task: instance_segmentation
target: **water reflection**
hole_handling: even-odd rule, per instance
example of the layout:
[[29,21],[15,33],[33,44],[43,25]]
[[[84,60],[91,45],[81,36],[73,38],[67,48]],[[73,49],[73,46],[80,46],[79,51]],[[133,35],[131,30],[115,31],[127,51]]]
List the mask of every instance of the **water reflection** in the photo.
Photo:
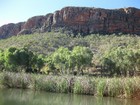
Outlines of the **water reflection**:
[[90,96],[84,95],[65,94],[55,93],[50,93],[34,91],[26,90],[9,89],[7,90],[0,90],[0,105],[140,105],[140,101],[138,100],[125,99],[113,98],[102,98]]

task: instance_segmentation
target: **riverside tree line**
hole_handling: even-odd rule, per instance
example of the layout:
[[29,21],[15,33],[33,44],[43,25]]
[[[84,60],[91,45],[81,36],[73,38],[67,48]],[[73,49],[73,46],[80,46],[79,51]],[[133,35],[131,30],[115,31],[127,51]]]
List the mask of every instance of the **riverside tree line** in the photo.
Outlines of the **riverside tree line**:
[[[0,69],[1,71],[20,72],[25,72],[40,73],[62,75],[69,74],[76,75],[84,75],[85,71],[92,68],[96,66],[96,64],[94,64],[94,52],[92,52],[89,48],[80,46],[76,46],[71,49],[71,50],[67,48],[61,47],[56,50],[52,53],[46,56],[37,54],[35,54],[27,48],[24,47],[19,49],[14,47],[9,48],[5,50],[0,50]],[[101,56],[99,60],[100,61],[98,65],[102,65],[102,70],[110,76],[134,76],[136,73],[140,68],[140,50],[138,49],[134,49],[128,48],[124,46],[120,46],[111,49],[107,51],[102,55]]]
[[76,48],[75,46],[71,52],[68,48],[61,47],[51,54],[47,56],[39,55],[35,54],[27,49],[28,48],[23,48],[19,49],[12,47],[4,51],[2,49],[0,52],[0,70],[3,71],[7,71],[20,72],[24,71],[25,72],[44,73],[49,74],[47,73],[60,74],[68,74],[72,73],[73,75],[75,68],[79,74],[83,74],[83,69],[89,66],[90,66],[92,60],[93,54],[88,48],[84,47],[76,46]]

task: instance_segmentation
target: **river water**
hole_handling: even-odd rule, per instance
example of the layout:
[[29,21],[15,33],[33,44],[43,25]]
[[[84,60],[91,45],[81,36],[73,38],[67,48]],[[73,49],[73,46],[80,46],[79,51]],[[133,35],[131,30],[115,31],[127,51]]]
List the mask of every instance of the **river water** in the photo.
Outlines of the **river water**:
[[109,98],[105,97],[105,98],[89,96],[87,95],[81,95],[69,94],[55,93],[51,93],[40,91],[42,92],[37,91],[14,89],[4,89],[0,90],[0,105],[140,105],[140,100],[125,99],[113,98]]

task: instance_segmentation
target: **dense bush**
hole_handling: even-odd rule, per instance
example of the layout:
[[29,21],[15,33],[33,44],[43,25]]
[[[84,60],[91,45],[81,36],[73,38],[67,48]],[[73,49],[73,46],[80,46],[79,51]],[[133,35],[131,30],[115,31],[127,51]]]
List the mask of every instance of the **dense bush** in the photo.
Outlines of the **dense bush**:
[[101,60],[101,63],[105,66],[107,71],[105,72],[110,72],[108,73],[112,76],[113,75],[128,76],[132,76],[136,74],[136,72],[140,70],[140,65],[139,67],[140,61],[140,50],[138,49],[139,50],[130,49],[126,47],[116,47],[118,48],[114,48],[104,54]]
[[0,54],[0,60],[1,70],[6,71],[10,71],[19,72],[23,71],[28,72],[33,72],[35,70],[41,71],[40,70],[44,65],[43,59],[41,57],[34,54],[26,48],[24,48],[18,49],[14,47],[11,47],[5,50],[6,51],[1,51]]
[[[77,72],[79,73],[79,74],[83,72],[86,73],[94,74],[94,71],[98,71],[98,67],[101,67],[99,71],[105,71],[106,73],[107,74],[100,72],[100,75],[118,76],[120,75],[127,76],[131,76],[138,73],[135,72],[139,71],[139,57],[140,41],[140,37],[135,35],[121,35],[123,34],[115,35],[116,34],[108,35],[103,35],[95,34],[89,35],[84,37],[79,35],[75,37],[66,35],[61,33],[56,33],[50,32],[52,33],[45,33],[29,35],[16,36],[6,39],[0,40],[0,49],[0,70],[3,70],[5,67],[4,59],[3,58],[4,54],[2,53],[1,52],[5,52],[7,48],[14,47],[17,49],[27,48],[30,51],[36,56],[37,54],[37,58],[35,57],[33,61],[37,60],[37,62],[31,65],[33,66],[27,70],[35,69],[33,70],[37,71],[41,71],[40,70],[46,73],[61,74],[59,73],[67,74],[71,73],[73,74]],[[85,50],[83,49],[86,48],[90,49],[94,55],[92,59],[92,68],[89,65],[89,69],[83,67],[87,66],[86,61],[83,65],[80,60],[81,59],[79,54],[80,50],[78,47],[76,49],[76,46],[81,46],[81,50]],[[60,56],[64,54],[65,55],[65,53],[69,53],[67,59],[69,58],[69,63],[67,63],[66,59],[61,58]],[[45,58],[46,62],[48,63],[44,66],[42,65],[44,61]],[[23,64],[17,67],[23,68],[24,64]],[[52,60],[52,55],[54,59],[60,59],[55,61],[53,60]],[[79,61],[75,61],[74,58],[77,57]],[[13,65],[8,65],[9,67],[14,68]],[[65,51],[62,51],[63,54],[57,54],[63,50]],[[40,54],[43,56],[38,56]],[[75,57],[73,57],[74,53]],[[91,57],[90,57],[89,61],[90,61]],[[46,58],[47,55],[47,60]]]
[[27,72],[33,72],[42,73],[40,72],[46,73],[49,71],[55,74],[74,74],[74,70],[76,69],[76,70],[79,74],[82,73],[83,75],[83,69],[91,65],[92,57],[93,55],[89,48],[77,46],[71,51],[67,48],[61,47],[59,48],[54,52],[46,57],[46,56],[35,54],[31,51],[24,47],[19,49],[14,47],[11,47],[5,50],[0,52],[0,60],[1,70],[5,71],[22,72],[22,71]]
[[85,47],[78,46],[74,47],[72,51],[71,51],[67,48],[61,47],[55,51],[55,52],[48,56],[46,61],[47,65],[46,66],[48,67],[49,71],[52,71],[56,73],[60,72],[62,74],[74,74],[74,69],[78,74],[82,74],[83,76],[83,69],[84,69],[89,66],[90,66],[92,60],[93,54],[91,50]]

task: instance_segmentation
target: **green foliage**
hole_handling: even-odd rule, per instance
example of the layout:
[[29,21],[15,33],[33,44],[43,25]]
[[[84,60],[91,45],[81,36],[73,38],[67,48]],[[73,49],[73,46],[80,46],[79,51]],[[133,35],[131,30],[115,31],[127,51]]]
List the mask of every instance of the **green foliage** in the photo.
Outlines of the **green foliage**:
[[140,85],[140,79],[139,77],[115,78],[101,78],[99,77],[97,78],[81,76],[82,77],[74,76],[50,76],[35,74],[14,73],[9,72],[5,72],[0,74],[1,79],[0,86],[4,87],[13,88],[28,88],[37,90],[41,90],[49,92],[59,92],[70,93],[68,92],[79,94],[85,94],[97,96],[102,96],[100,97],[106,96],[117,97],[128,98],[133,97],[138,91],[139,93]]
[[10,48],[4,51],[4,62],[5,68],[6,70],[10,70],[15,71],[16,66],[18,62],[18,56],[17,58],[16,53],[17,49],[13,47]]
[[42,69],[45,64],[45,59],[43,58],[46,58],[41,55],[37,56],[39,55],[35,55],[31,58],[30,59],[30,63],[31,67],[33,70],[37,70],[37,72],[41,72],[41,67]]
[[106,95],[106,83],[107,83],[105,79],[101,79],[103,80],[99,81],[98,85],[97,83],[96,92],[97,97],[98,96],[102,96]]
[[114,48],[104,54],[101,60],[102,64],[107,67],[107,69],[111,76],[112,75],[121,75],[125,76],[134,75],[134,72],[139,71],[140,69],[139,65],[140,61],[140,51],[138,50],[128,49],[130,48],[124,47],[116,47],[118,48]]
[[[75,68],[78,70],[76,71],[81,70],[83,74],[82,68],[83,69],[85,67],[89,66],[90,65],[92,60],[93,54],[90,50],[91,49],[89,49],[85,47],[77,46],[75,47],[74,48],[71,52],[68,48],[61,47],[58,49],[53,53],[47,57],[47,61],[46,59],[48,69],[46,70],[49,70],[59,72],[62,74],[69,74],[74,71]],[[53,70],[54,69],[56,70]],[[79,72],[80,74],[80,71]]]
[[54,64],[52,57],[52,55],[48,55],[50,56],[47,56],[46,60],[47,64],[43,67],[41,71],[45,73],[45,74],[49,74],[51,72],[55,74],[57,74],[57,71]]
[[57,87],[55,78],[47,77],[47,78],[44,76],[42,76],[35,79],[34,89],[35,88],[37,90],[42,90],[52,92],[57,92]]
[[[72,77],[62,77],[64,78],[59,77],[57,80],[57,83],[58,91],[62,93],[67,93],[71,92],[71,87],[70,84],[71,86],[70,82],[72,79]],[[58,83],[58,81],[59,81],[59,82]]]
[[72,57],[74,58],[73,62],[75,63],[75,68],[76,66],[77,70],[81,70],[82,75],[83,74],[83,70],[82,72],[83,67],[86,67],[90,65],[92,60],[93,54],[90,49],[89,49],[85,47],[78,46],[74,47],[74,49],[72,51]]
[[1,72],[4,68],[4,54],[2,50],[0,50],[0,70]]
[[73,90],[74,93],[79,94],[89,94],[93,95],[95,91],[95,88],[94,90],[95,86],[94,84],[93,86],[94,82],[90,79],[92,78],[82,77],[77,77],[75,80]]
[[35,69],[39,70],[40,72],[40,70],[44,65],[45,62],[41,56],[38,56],[34,54],[26,48],[16,49],[18,48],[12,47],[10,48],[6,49],[8,50],[2,51],[0,53],[0,60],[1,70],[3,70],[3,69],[7,71],[9,71],[20,72],[24,70],[25,71],[26,71],[31,68],[32,70]]
[[[34,71],[41,71],[49,74],[51,72],[55,74],[71,74],[69,73],[74,74],[75,70],[79,74],[83,74],[85,67],[87,68],[90,62],[91,58],[93,59],[92,62],[92,66],[98,66],[102,65],[108,75],[112,76],[116,76],[123,75],[123,76],[136,74],[137,71],[139,71],[139,57],[140,41],[140,37],[135,35],[116,35],[114,34],[110,35],[106,35],[92,34],[84,37],[80,36],[74,37],[75,36],[70,36],[60,33],[55,33],[51,32],[49,33],[45,33],[28,35],[16,36],[6,39],[4,39],[0,40],[0,47],[3,51],[0,55],[0,60],[1,70],[5,70],[5,65],[9,70],[14,71],[15,68],[18,68],[16,64],[16,59],[14,55],[15,52],[22,53],[20,56],[26,57],[24,58],[29,58],[25,55],[26,51],[21,52],[23,51],[16,51],[23,48],[26,48],[33,53],[33,55],[39,56],[40,54],[43,55],[43,58],[33,57],[30,58],[30,63],[31,67],[28,69],[34,69]],[[28,60],[21,59],[22,63],[22,65],[20,65],[20,69],[21,69],[25,68]],[[13,49],[11,49],[6,53],[6,49],[13,47]],[[3,58],[4,60],[6,56],[7,62],[3,63]],[[15,61],[11,63],[10,59],[15,59]],[[64,54],[67,53],[66,49],[69,49],[68,54]],[[60,51],[59,47],[60,48],[65,51]],[[88,48],[89,52],[85,50]],[[81,48],[77,46],[81,46],[83,48]],[[61,55],[60,52],[63,53]],[[8,58],[9,56],[9,60],[8,62]],[[94,70],[90,72],[92,73]],[[91,66],[90,69],[92,70]],[[93,52],[94,56],[92,54]],[[44,57],[47,56],[47,58]],[[44,63],[47,62],[46,64]]]
[[67,72],[65,71],[68,67],[68,57],[70,54],[69,50],[67,49],[69,48],[65,48],[61,47],[59,49],[55,51],[52,55],[52,60],[56,69],[61,70],[59,71],[63,74]]
[[[0,40],[0,71],[11,71],[18,72],[22,71],[29,72],[33,72],[51,74],[63,75],[66,74],[74,74],[76,70],[77,74],[83,74],[88,71],[84,70],[88,68],[92,70],[92,66],[102,66],[101,70],[103,70],[110,76],[133,76],[137,74],[140,70],[140,37],[136,36],[124,35],[119,36],[115,35],[107,35],[101,36],[103,35],[94,34],[89,36],[81,37],[82,36],[75,37],[71,37],[63,34],[57,33],[46,33],[40,34],[18,36],[6,39]],[[50,76],[30,74],[25,74],[8,73],[0,75],[0,81],[4,86],[12,88],[12,87],[21,88],[32,88],[38,90],[42,90],[56,92],[72,92],[80,94],[93,94],[98,96],[129,97],[131,96],[139,90],[140,90],[140,80],[138,77],[130,78],[101,78],[79,77],[74,77],[54,76]]]
[[63,77],[53,76],[47,76],[41,75],[39,76],[38,76],[35,78],[34,87],[36,90],[42,90],[50,92],[57,92],[66,93],[70,92],[70,87],[69,82],[70,84],[71,77],[67,77],[61,76]]

